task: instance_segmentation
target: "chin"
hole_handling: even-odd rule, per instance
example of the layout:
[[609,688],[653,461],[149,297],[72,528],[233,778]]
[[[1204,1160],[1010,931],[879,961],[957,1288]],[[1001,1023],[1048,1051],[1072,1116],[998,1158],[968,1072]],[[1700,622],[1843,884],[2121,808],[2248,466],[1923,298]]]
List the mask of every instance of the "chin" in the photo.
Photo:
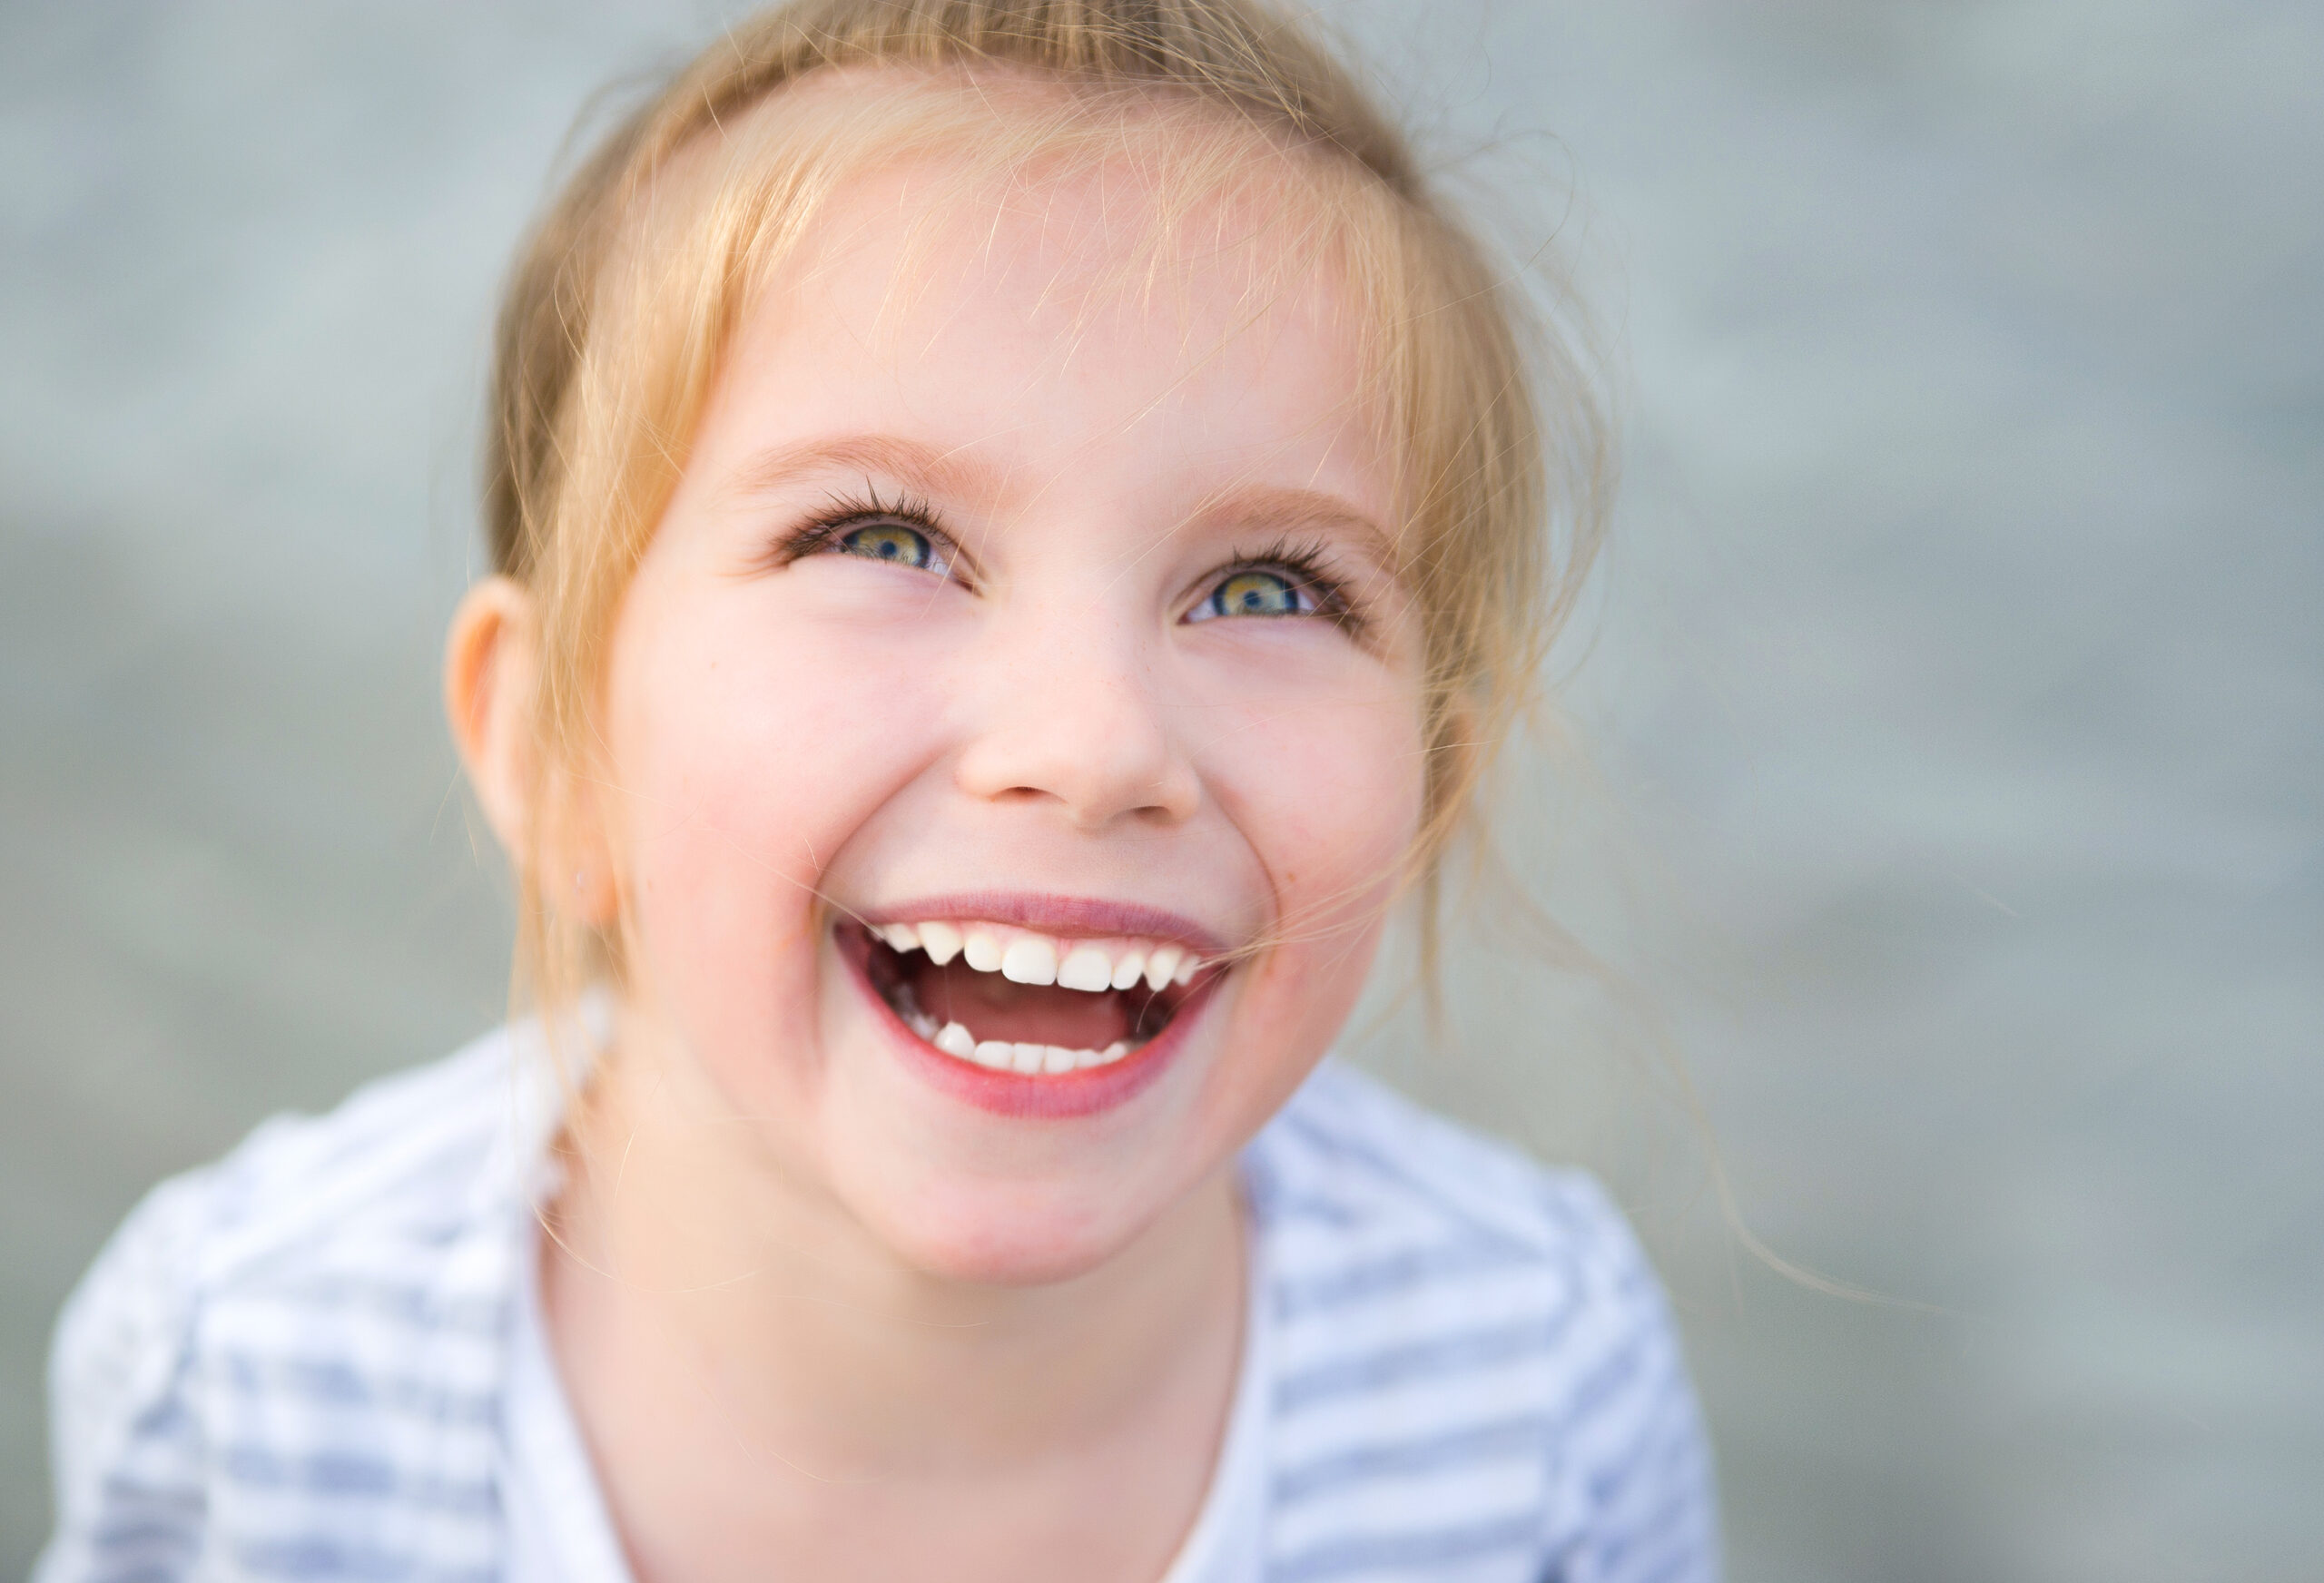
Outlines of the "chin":
[[1070,1282],[1100,1267],[1128,1246],[1152,1221],[1152,1215],[1126,1213],[1132,1207],[1117,1200],[1110,1214],[1089,1212],[1088,1185],[1056,1184],[964,1185],[956,1180],[909,1202],[885,1204],[866,1216],[875,1233],[906,1266],[930,1278],[955,1283],[1002,1286],[1049,1285]]

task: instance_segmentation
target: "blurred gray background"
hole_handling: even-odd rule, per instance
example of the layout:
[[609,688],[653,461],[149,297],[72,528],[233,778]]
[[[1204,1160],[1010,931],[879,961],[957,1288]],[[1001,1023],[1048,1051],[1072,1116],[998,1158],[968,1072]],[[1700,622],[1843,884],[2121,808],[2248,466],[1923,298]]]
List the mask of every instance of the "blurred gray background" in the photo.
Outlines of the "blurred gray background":
[[[1737,1580],[2324,1578],[2324,7],[2254,0],[1373,1],[1336,9],[1436,142],[1521,190],[1507,222],[1561,227],[1623,350],[1630,464],[1617,544],[1565,671],[1591,758],[1534,764],[1503,808],[1521,871],[1640,988],[1636,1006],[1543,973],[1486,937],[1456,956],[1449,1041],[1424,1047],[1407,1008],[1355,1038],[1362,1054],[1437,1101],[1606,1174],[1655,1245],[1681,1310],[1719,1450]],[[460,791],[434,702],[440,626],[473,564],[472,457],[492,289],[584,96],[712,36],[725,9],[696,0],[545,5],[16,4],[0,10],[0,1575],[23,1571],[47,1526],[40,1361],[57,1303],[109,1228],[153,1178],[218,1153],[270,1110],[326,1106],[361,1077],[437,1055],[504,1007],[506,890]],[[1690,1067],[1748,1221],[1784,1255],[1898,1302],[1843,1301],[1776,1276],[1722,1229],[1708,1158],[1652,1062],[1658,1025]]]

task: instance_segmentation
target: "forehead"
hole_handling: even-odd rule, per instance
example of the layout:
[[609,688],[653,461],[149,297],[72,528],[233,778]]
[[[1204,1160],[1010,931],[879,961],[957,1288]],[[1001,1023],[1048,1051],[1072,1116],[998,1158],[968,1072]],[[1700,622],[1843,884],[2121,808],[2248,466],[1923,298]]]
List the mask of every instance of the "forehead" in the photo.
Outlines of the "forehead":
[[758,444],[778,438],[768,430],[885,431],[902,426],[938,448],[958,446],[1062,469],[1128,444],[1147,466],[1310,474],[1384,509],[1386,473],[1362,323],[1326,225],[1290,210],[1276,175],[1283,156],[1243,129],[1240,150],[1177,149],[1177,160],[1138,160],[1137,145],[1025,158],[999,170],[988,160],[920,152],[860,169],[832,186],[792,248],[756,280],[735,322],[712,418],[746,408]]
[[1179,210],[1146,172],[1114,165],[1058,172],[996,192],[964,184],[959,169],[924,159],[866,172],[833,192],[804,243],[753,293],[741,322],[756,338],[843,330],[862,353],[885,363],[943,356],[983,337],[996,373],[1009,368],[1092,381],[1119,373],[1127,358],[1177,388],[1203,383],[1206,368],[1231,363],[1244,378],[1292,374],[1288,359],[1330,362],[1332,403],[1349,407],[1362,396],[1362,335],[1337,269],[1236,194],[1224,194],[1201,209]]

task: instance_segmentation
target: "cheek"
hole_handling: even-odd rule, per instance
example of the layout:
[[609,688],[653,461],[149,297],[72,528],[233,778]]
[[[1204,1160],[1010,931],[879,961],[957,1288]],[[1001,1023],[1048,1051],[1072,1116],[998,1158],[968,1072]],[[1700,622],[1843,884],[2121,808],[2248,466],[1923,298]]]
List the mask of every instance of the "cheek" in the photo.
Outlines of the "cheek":
[[740,1012],[753,997],[805,994],[811,985],[819,919],[814,903],[830,859],[927,756],[908,723],[929,718],[932,702],[913,696],[929,672],[891,645],[863,644],[748,590],[688,602],[668,599],[642,579],[618,632],[608,690],[608,730],[622,870],[628,888],[633,956],[682,1002]]
[[1423,801],[1423,744],[1418,702],[1394,677],[1382,676],[1312,690],[1300,696],[1261,696],[1235,711],[1235,728],[1210,743],[1211,782],[1268,872],[1283,923],[1295,935],[1319,925],[1336,928],[1382,907],[1394,885],[1417,830]]
[[1236,1000],[1234,1054],[1220,1070],[1218,1098],[1236,1118],[1264,1117],[1284,1100],[1338,1033],[1362,989],[1419,823],[1423,797],[1423,736],[1417,692],[1399,676],[1349,661],[1329,669],[1286,664],[1237,667],[1237,686],[1213,690],[1206,701],[1216,728],[1203,745],[1206,782],[1262,864],[1272,887],[1280,943],[1259,958]]
[[1283,943],[1261,957],[1239,1001],[1236,1054],[1226,1077],[1238,1112],[1263,1117],[1279,1107],[1343,1028],[1368,977],[1403,864],[1417,832],[1423,792],[1417,767],[1423,762],[1416,708],[1389,697],[1368,703],[1306,713],[1296,731],[1276,722],[1262,771],[1244,777],[1241,814],[1275,887]]

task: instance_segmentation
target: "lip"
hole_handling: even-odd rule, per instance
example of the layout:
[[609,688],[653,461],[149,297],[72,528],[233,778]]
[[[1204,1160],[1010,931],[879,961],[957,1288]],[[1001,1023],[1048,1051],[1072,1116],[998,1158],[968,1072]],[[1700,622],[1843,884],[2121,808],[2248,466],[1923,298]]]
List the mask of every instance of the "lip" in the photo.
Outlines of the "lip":
[[[866,968],[872,942],[861,930],[841,929],[832,938],[859,992],[901,1061],[923,1080],[950,1096],[991,1114],[1027,1119],[1068,1119],[1096,1115],[1125,1105],[1157,1081],[1183,1049],[1224,974],[1206,975],[1189,992],[1163,1032],[1113,1064],[1045,1076],[1002,1072],[960,1060],[932,1047],[912,1032],[872,986]],[[1091,932],[1152,933],[1167,939],[1184,937],[1108,924],[1092,926]],[[1019,923],[1018,918],[970,909],[949,916],[982,918],[997,922]],[[1130,909],[1146,919],[1169,917],[1148,909]],[[895,915],[897,919],[948,916],[924,912]],[[1057,929],[1054,920],[1019,926]]]
[[874,926],[935,919],[981,920],[1018,927],[1062,938],[1140,937],[1176,944],[1206,956],[1221,956],[1232,948],[1212,931],[1185,916],[1140,904],[1046,893],[1006,891],[965,891],[920,898],[853,915],[862,922]]

